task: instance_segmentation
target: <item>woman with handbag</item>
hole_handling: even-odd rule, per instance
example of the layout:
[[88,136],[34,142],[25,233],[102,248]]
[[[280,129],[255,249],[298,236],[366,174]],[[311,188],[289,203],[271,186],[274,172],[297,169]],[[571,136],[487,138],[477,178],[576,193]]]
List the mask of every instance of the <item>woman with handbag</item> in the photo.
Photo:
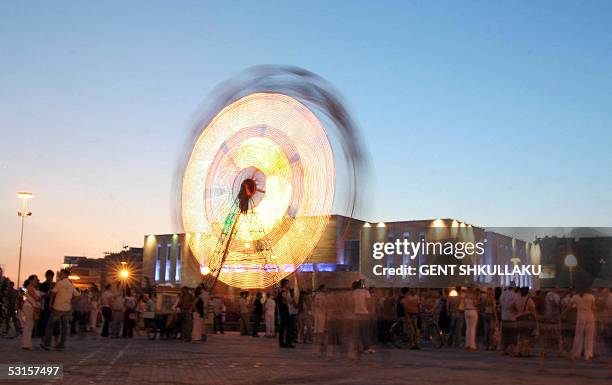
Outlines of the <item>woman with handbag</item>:
[[99,298],[97,293],[92,289],[88,289],[89,297],[89,331],[95,334],[96,330],[97,322],[99,310]]
[[529,296],[529,287],[523,287],[519,290],[520,294],[516,301],[515,305],[519,312],[516,318],[516,329],[518,337],[518,354],[521,356],[527,356],[531,355],[531,347],[534,334],[538,334],[537,314],[535,304]]
[[40,317],[40,295],[36,288],[38,284],[38,278],[35,276],[30,276],[24,283],[24,287],[26,288],[25,299],[21,311],[21,319],[23,327],[22,336],[22,348],[25,350],[32,350],[32,333],[35,321],[37,321]]

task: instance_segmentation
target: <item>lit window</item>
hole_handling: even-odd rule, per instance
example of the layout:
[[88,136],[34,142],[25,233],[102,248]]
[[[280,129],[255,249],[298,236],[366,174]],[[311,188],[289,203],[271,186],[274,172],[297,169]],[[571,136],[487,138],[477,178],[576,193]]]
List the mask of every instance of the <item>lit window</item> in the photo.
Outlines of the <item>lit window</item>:
[[181,267],[181,256],[182,246],[183,245],[179,244],[177,246],[177,253],[175,271],[175,281],[178,282],[180,281]]
[[[422,247],[421,249],[418,256],[419,266],[426,264],[426,256],[424,252]],[[426,240],[426,233],[424,232],[420,232],[419,235],[419,240],[424,244]],[[425,280],[425,276],[421,275],[420,272],[420,268],[419,270],[419,281],[422,282]]]
[[157,253],[155,267],[155,281],[159,281],[160,279],[161,251],[161,246],[159,243],[157,246]]
[[[387,266],[387,268],[391,268],[394,267],[394,262],[395,264],[394,257],[394,252],[389,253],[391,254],[386,254]],[[393,233],[388,233],[387,240],[388,242],[393,243],[393,237],[394,237]],[[387,276],[387,280],[391,280],[394,279],[394,276],[391,276],[388,272]]]
[[171,244],[169,243],[167,244],[166,253],[166,258],[165,271],[164,278],[167,283],[170,279],[171,256]]
[[[402,263],[407,266],[411,265],[410,264],[410,255],[408,254],[403,254],[403,259]],[[410,233],[408,232],[404,232],[403,235],[403,239],[405,240],[409,240],[410,236]],[[406,274],[402,275],[403,280],[404,278],[405,280],[407,276],[405,275]]]

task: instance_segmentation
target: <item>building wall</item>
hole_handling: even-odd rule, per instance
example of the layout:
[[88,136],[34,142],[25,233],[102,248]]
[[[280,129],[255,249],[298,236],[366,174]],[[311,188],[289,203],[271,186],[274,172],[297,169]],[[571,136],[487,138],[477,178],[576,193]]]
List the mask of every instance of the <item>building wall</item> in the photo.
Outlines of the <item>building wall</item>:
[[144,243],[142,276],[148,278],[151,284],[157,285],[180,286],[196,287],[201,281],[201,276],[198,263],[188,246],[188,236],[185,234],[164,234],[162,235],[151,235],[145,236]]
[[[143,249],[131,247],[115,253],[109,253],[103,258],[90,258],[82,256],[64,256],[64,264],[70,267],[72,277],[79,277],[72,282],[80,288],[88,288],[93,284],[99,289],[103,289],[106,284],[113,284],[116,282],[124,282],[132,286],[140,287],[142,276],[142,271]],[[126,267],[130,274],[126,281],[120,276],[120,272],[123,268],[122,262],[126,262]]]
[[[372,256],[372,245],[376,242],[393,242],[397,239],[407,239],[412,242],[441,240],[472,241],[487,239],[484,256],[468,256],[462,260],[458,260],[451,256],[429,256],[421,255],[413,259],[403,255],[388,255],[384,260],[388,267],[404,264],[416,267],[423,264],[466,264],[513,265],[512,258],[520,258],[521,264],[540,263],[533,258],[532,248],[533,244],[471,226],[460,227],[453,219],[389,222],[381,225],[334,215],[330,220],[325,232],[309,257],[298,271],[298,274],[314,272],[313,278],[320,272],[349,271],[366,271],[378,262]],[[143,277],[149,277],[151,284],[196,287],[201,281],[198,263],[187,245],[185,234],[167,234],[145,236],[143,268]],[[404,276],[399,280],[389,277],[384,284],[388,287],[413,286],[432,287],[445,287],[457,285],[467,285],[508,286],[513,278],[487,277],[456,277],[451,280],[447,277]],[[538,281],[532,278],[515,282],[519,284],[539,288]],[[176,264],[180,247],[181,253],[180,264]],[[180,266],[180,275],[176,276],[177,266]],[[376,286],[382,287],[379,282]]]
[[[549,271],[547,278],[542,280],[543,287],[552,287],[556,285],[563,287],[573,286],[577,288],[598,287],[612,287],[612,237],[546,237],[537,239],[537,243],[541,248],[541,255],[542,263]],[[565,265],[565,259],[569,254],[574,255],[578,265],[571,270]]]
[[419,254],[413,258],[409,255],[391,253],[378,260],[373,257],[373,247],[375,243],[397,242],[396,240],[412,242],[427,241],[438,241],[442,242],[451,241],[476,241],[484,238],[484,230],[476,227],[459,227],[459,223],[451,219],[438,219],[436,220],[425,220],[372,223],[362,226],[360,270],[365,276],[376,281],[376,286],[397,287],[405,286],[420,287],[443,287],[474,284],[474,280],[468,277],[452,276],[427,276],[418,274],[401,276],[389,275],[380,277],[372,275],[372,270],[375,265],[391,268],[403,265],[414,268],[418,271],[419,265],[475,264],[479,262],[475,256],[466,256],[462,261],[451,256]]
[[346,244],[351,241],[359,241],[360,237],[361,228],[364,222],[359,220],[337,215],[332,215],[326,229],[309,258],[307,258],[307,262],[317,264],[317,263],[330,264],[355,265],[355,270],[358,270],[358,257],[347,255]]
[[[140,286],[142,281],[142,272],[143,250],[142,248],[131,248],[106,255],[103,260],[102,281],[102,286],[109,284],[113,284],[117,282],[123,282],[131,286]],[[129,272],[129,277],[126,281],[120,276],[120,272],[124,267],[122,262],[126,262],[125,267]]]
[[[151,284],[156,285],[183,286],[195,287],[202,281],[198,263],[188,246],[188,235],[184,234],[162,234],[145,236],[144,240],[142,276],[149,278]],[[325,232],[310,256],[305,262],[316,269],[328,270],[337,264],[354,264],[354,270],[358,269],[358,262],[359,256],[347,256],[345,249],[346,241],[359,241],[360,231],[363,221],[348,218],[340,216],[332,216]],[[176,264],[179,252],[179,247],[181,256],[179,265]],[[180,266],[180,275],[176,275],[177,267]]]
[[[494,232],[488,231],[486,233],[487,244],[485,264],[507,266],[512,269],[515,265],[526,265],[539,264],[539,254],[536,249],[538,245],[518,239]],[[480,281],[492,286],[528,286],[536,289],[540,289],[540,281],[538,277],[515,275],[517,276],[485,277]]]
[[[539,264],[539,259],[533,251],[533,244],[473,226],[462,225],[453,219],[438,219],[436,220],[408,221],[366,224],[362,229],[361,246],[360,271],[367,277],[375,280],[378,287],[382,283],[389,287],[409,286],[418,287],[440,287],[482,285],[489,286],[507,286],[511,283],[539,288],[539,280],[533,276],[517,277],[478,275],[463,276],[455,275],[451,277],[443,275],[435,276],[413,275],[399,276],[389,275],[381,277],[371,274],[374,265],[382,265],[386,267],[397,267],[403,264],[417,269],[421,265],[506,265],[513,268],[513,258],[518,258],[518,264]],[[413,242],[423,241],[458,242],[485,242],[485,251],[482,255],[474,254],[461,259],[443,255],[428,255],[422,254],[412,258],[408,255],[389,254],[377,261],[373,256],[373,245],[378,242],[394,242],[398,239]]]

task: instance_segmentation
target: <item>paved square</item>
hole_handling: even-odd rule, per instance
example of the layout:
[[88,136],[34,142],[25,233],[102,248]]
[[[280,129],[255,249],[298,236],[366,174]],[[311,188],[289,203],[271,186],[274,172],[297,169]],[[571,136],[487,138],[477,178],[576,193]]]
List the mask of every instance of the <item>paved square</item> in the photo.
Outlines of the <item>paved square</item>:
[[131,339],[106,339],[96,336],[78,337],[70,336],[66,351],[42,351],[38,346],[31,352],[20,350],[18,339],[1,339],[0,344],[0,363],[64,363],[64,378],[60,380],[0,381],[1,383],[72,384],[156,384],[365,384],[488,384],[530,384],[573,384],[609,384],[612,377],[612,362],[609,358],[592,363],[578,362],[553,358],[543,361],[538,358],[510,358],[491,352],[470,352],[445,348],[438,350],[426,346],[420,351],[379,348],[375,354],[364,355],[353,361],[342,354],[322,357],[312,351],[312,345],[300,345],[295,349],[279,349],[275,339],[263,338],[241,337],[234,333],[210,336],[208,342],[197,344],[176,341],[150,341],[143,337]]

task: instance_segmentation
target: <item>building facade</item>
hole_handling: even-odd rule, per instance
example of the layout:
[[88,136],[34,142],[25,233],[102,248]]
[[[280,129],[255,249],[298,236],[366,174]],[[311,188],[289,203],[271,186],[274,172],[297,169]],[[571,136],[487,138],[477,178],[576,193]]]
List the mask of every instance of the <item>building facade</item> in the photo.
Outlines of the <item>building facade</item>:
[[[369,284],[379,287],[398,287],[402,286],[425,287],[445,287],[461,285],[504,286],[516,285],[539,288],[538,277],[517,275],[507,276],[474,275],[461,277],[427,276],[420,274],[412,276],[399,276],[373,277],[368,273],[376,263],[381,263],[388,267],[404,265],[417,267],[424,264],[444,265],[448,264],[506,266],[511,270],[516,265],[540,264],[538,246],[522,240],[450,219],[370,223],[334,214],[312,253],[296,271],[297,279],[309,287],[316,287],[319,283],[334,286],[334,282],[345,283],[358,277],[365,278]],[[199,264],[189,248],[189,234],[161,234],[146,236],[144,240],[142,274],[144,279],[155,285],[178,287],[183,286],[196,287],[202,280]],[[373,258],[373,244],[379,242],[396,242],[397,240],[415,242],[439,241],[456,243],[469,241],[474,242],[483,241],[483,253],[472,253],[459,260],[451,256],[433,253],[417,255],[412,258],[408,255],[395,253],[386,255],[380,260]]]
[[[119,282],[136,287],[140,287],[142,283],[143,259],[143,248],[127,247],[120,252],[108,253],[102,258],[91,258],[83,256],[65,256],[62,267],[70,268],[71,274],[70,278],[77,288],[82,289],[89,289],[92,285],[101,290],[106,284]],[[120,274],[123,270],[128,272],[125,277]]]
[[143,251],[143,260],[142,271],[143,279],[148,281],[153,285],[158,285],[176,287],[184,286],[195,287],[201,282],[201,275],[199,265],[195,257],[188,246],[189,242],[189,234],[171,234],[149,235],[145,236]]
[[[475,285],[492,287],[501,286],[525,286],[539,288],[539,280],[537,276],[517,274],[509,275],[472,273],[469,267],[488,266],[490,270],[513,271],[514,266],[531,265],[539,264],[538,254],[531,243],[452,219],[430,219],[424,220],[370,223],[363,224],[360,240],[360,272],[371,280],[373,285],[388,287],[434,287],[469,286]],[[375,244],[407,243],[421,248],[412,253],[404,247],[399,254],[396,250],[374,256]],[[399,271],[395,270],[381,276],[374,274],[384,268],[388,271],[401,266],[407,267]],[[446,253],[447,247],[453,252]],[[463,275],[462,270],[470,273]]]
[[[542,278],[543,286],[548,287],[554,286],[583,288],[598,287],[612,287],[612,237],[607,236],[567,237],[560,237],[554,236],[550,237],[537,238],[536,242],[540,248],[542,264],[546,273]],[[568,256],[572,256],[576,264],[575,266],[568,265]]]

